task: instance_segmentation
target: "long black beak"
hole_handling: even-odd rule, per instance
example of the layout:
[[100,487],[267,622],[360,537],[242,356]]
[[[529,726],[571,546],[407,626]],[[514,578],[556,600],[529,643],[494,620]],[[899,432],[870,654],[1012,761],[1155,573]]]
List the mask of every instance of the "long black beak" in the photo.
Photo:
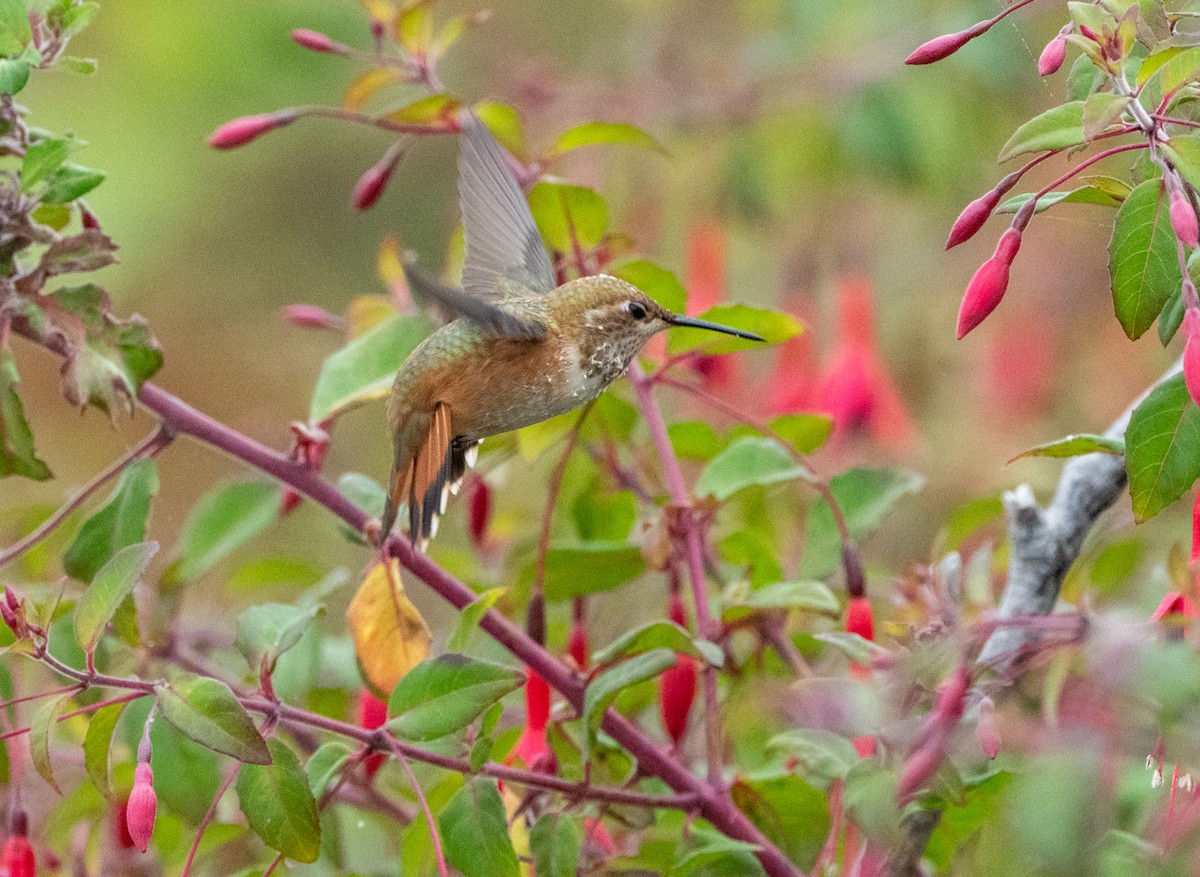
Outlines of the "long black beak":
[[755,334],[704,320],[680,315],[673,315],[670,321],[672,325],[705,329],[719,332],[750,340],[762,342],[766,340]]

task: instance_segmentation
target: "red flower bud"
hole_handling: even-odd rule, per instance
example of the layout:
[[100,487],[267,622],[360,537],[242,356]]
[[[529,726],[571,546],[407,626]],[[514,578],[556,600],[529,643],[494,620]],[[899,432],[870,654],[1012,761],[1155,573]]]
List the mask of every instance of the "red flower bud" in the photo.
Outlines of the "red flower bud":
[[589,657],[590,651],[586,626],[580,618],[572,621],[568,642],[568,653],[580,670],[587,670],[590,661]]
[[[363,689],[359,694],[357,723],[359,727],[369,730],[373,730],[382,726],[387,721],[387,705],[368,690]],[[364,767],[368,778],[372,778],[385,761],[385,756],[381,753],[373,753],[364,762]]]
[[956,336],[960,340],[982,322],[996,307],[1004,296],[1009,280],[1010,266],[1020,247],[1022,233],[1011,227],[1002,235],[992,258],[981,265],[968,284],[959,312]]
[[81,202],[78,203],[82,228],[86,230],[100,229],[100,224],[98,218]]
[[897,800],[906,804],[935,775],[944,757],[944,748],[936,741],[931,741],[919,747],[908,756],[904,763],[897,789]]
[[344,47],[334,41],[323,33],[307,29],[294,29],[291,33],[291,38],[300,45],[311,50],[319,52],[344,52]]
[[854,597],[847,603],[846,630],[851,633],[857,634],[870,641],[874,640],[873,614],[869,601],[864,597]]
[[678,655],[675,665],[667,669],[659,678],[659,696],[660,714],[664,728],[677,747],[687,730],[689,714],[697,691],[697,671],[694,659],[687,655]]
[[1061,33],[1046,44],[1038,59],[1038,71],[1041,76],[1051,75],[1060,69],[1065,59],[1067,46],[1065,35]]
[[280,111],[280,112],[247,116],[234,119],[217,128],[210,136],[208,142],[210,146],[220,149],[229,149],[244,145],[271,131],[288,125],[295,121],[297,115],[292,111]]
[[964,709],[966,693],[969,689],[972,677],[970,671],[964,667],[959,667],[952,678],[940,690],[932,719],[946,726],[950,726],[961,718]]
[[549,684],[532,670],[527,669],[528,678],[525,686],[526,724],[516,745],[506,758],[505,763],[510,763],[519,757],[529,769],[553,772],[555,768],[554,755],[547,742],[546,729],[550,711],[551,698]]
[[1173,229],[1179,241],[1189,248],[1196,248],[1200,243],[1200,226],[1197,221],[1197,216],[1186,194],[1180,188],[1175,188],[1170,192],[1169,213]]
[[968,204],[962,211],[952,227],[945,246],[947,250],[960,244],[974,236],[985,223],[1000,201],[1001,193],[998,189],[993,189]]
[[1183,357],[1183,370],[1186,386],[1193,401],[1200,406],[1200,312],[1189,306],[1185,312],[1183,323],[1185,342]]
[[1200,492],[1198,492],[1194,504],[1192,516],[1192,546],[1190,560],[1194,566],[1200,558]]
[[978,34],[973,28],[956,33],[943,35],[924,43],[911,53],[905,61],[906,65],[920,65],[929,64],[943,59],[953,54]]
[[476,478],[468,506],[468,533],[471,540],[476,549],[482,549],[486,543],[488,526],[491,514],[491,489],[483,478]]
[[153,774],[149,763],[139,763],[136,768],[134,785],[129,797],[126,809],[126,822],[130,836],[140,852],[146,852],[153,832],[156,812],[156,796],[153,786]]
[[297,492],[290,488],[284,490],[281,498],[278,512],[280,516],[286,516],[296,509],[302,501],[302,496]]
[[127,816],[129,798],[119,799],[116,807],[110,808],[112,841],[121,849],[134,849],[135,843],[129,832]]
[[996,719],[994,703],[990,697],[985,696],[980,702],[978,719],[976,726],[976,739],[985,755],[990,759],[994,759],[998,753],[1000,746],[1000,737]]
[[1088,39],[1098,43],[1102,42],[1101,38],[1089,26],[1081,24],[1079,27],[1080,34]]
[[354,188],[352,202],[356,210],[365,211],[374,205],[385,189],[396,167],[404,154],[402,147],[404,141],[398,141],[389,148],[378,162],[361,175]]
[[9,877],[36,877],[36,861],[34,853],[27,837],[23,834],[14,834],[6,840],[0,853],[0,873],[5,873]]
[[283,319],[290,324],[301,328],[322,329],[341,332],[347,327],[345,319],[329,312],[320,306],[307,304],[294,304],[283,307],[280,312]]

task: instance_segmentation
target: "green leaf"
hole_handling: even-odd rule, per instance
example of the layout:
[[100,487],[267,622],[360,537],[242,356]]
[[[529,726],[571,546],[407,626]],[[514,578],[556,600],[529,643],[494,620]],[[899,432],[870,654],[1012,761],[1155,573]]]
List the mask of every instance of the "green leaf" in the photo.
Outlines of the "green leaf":
[[665,149],[653,136],[632,124],[600,122],[586,122],[569,129],[560,136],[546,153],[549,158],[556,157],[571,150],[593,145],[608,144],[621,144],[664,153]]
[[83,748],[86,770],[96,788],[107,798],[113,798],[113,791],[109,777],[109,766],[111,743],[116,726],[128,703],[115,703],[97,710],[91,717],[83,742]]
[[38,773],[53,790],[63,795],[54,775],[50,750],[50,733],[66,706],[74,696],[76,692],[69,692],[42,705],[33,716],[30,722],[30,730],[28,740],[31,761]]
[[12,56],[19,55],[31,41],[32,35],[27,9],[23,0],[0,0],[0,54]]
[[1176,168],[1186,181],[1194,187],[1200,186],[1200,138],[1193,134],[1172,139],[1162,144],[1162,148],[1166,151]]
[[539,817],[530,832],[529,841],[537,877],[576,877],[581,860],[582,833],[577,819],[565,813],[550,811]]
[[[855,468],[831,478],[830,487],[846,518],[851,537],[859,543],[874,531],[887,513],[902,496],[918,491],[924,484],[924,478],[916,473],[902,469],[863,469]],[[827,504],[822,499],[814,505],[809,515],[804,552],[799,573],[806,578],[824,578],[841,564],[841,545],[839,533]]]
[[1117,122],[1133,98],[1111,92],[1098,92],[1091,95],[1086,99],[1082,116],[1083,131],[1086,140],[1091,140]]
[[[1168,299],[1160,313],[1157,324],[1159,339],[1164,347],[1168,345],[1180,327],[1186,310],[1181,288]],[[1193,262],[1189,258],[1189,265]]]
[[1134,516],[1138,522],[1147,520],[1178,499],[1200,476],[1200,408],[1191,401],[1182,373],[1160,384],[1134,411],[1125,435],[1127,472]]
[[695,492],[697,496],[714,496],[719,500],[726,499],[742,489],[755,485],[768,485],[799,478],[808,479],[814,477],[809,469],[798,462],[773,439],[746,436],[736,441],[720,453],[706,466],[696,483]]
[[674,273],[648,260],[641,258],[623,262],[608,269],[611,275],[627,281],[645,293],[665,308],[674,313],[682,313],[685,309],[687,296],[685,288]]
[[592,739],[602,720],[604,713],[622,690],[641,682],[654,678],[676,663],[675,651],[667,648],[657,648],[633,657],[594,677],[586,687],[582,717],[586,734],[585,752],[590,752]]
[[412,740],[433,740],[465,727],[498,700],[524,683],[524,673],[505,666],[468,657],[459,653],[447,653],[421,663],[408,672],[397,684],[388,701],[389,729],[401,737]]
[[593,190],[585,187],[558,183],[538,182],[529,193],[529,206],[546,245],[559,252],[572,253],[576,242],[581,247],[586,249],[598,246],[608,228],[608,209],[603,197]]
[[696,826],[689,832],[687,841],[681,843],[674,862],[666,873],[666,877],[686,877],[697,872],[706,873],[710,867],[727,866],[714,873],[723,874],[736,874],[740,877],[756,877],[765,873],[754,854],[759,849],[757,845],[729,838],[713,830]]
[[482,593],[462,610],[459,620],[446,645],[447,650],[451,652],[464,652],[469,642],[472,634],[487,611],[492,608],[507,589],[503,587],[496,587]]
[[678,624],[668,621],[656,621],[625,633],[610,644],[593,655],[594,662],[599,665],[609,664],[620,658],[660,648],[667,648],[674,652],[690,655],[716,667],[724,666],[724,655],[721,649],[713,643],[693,636]]
[[[1073,190],[1048,192],[1039,199],[1034,212],[1040,213],[1059,203],[1076,203],[1093,204],[1118,208],[1124,200],[1098,187],[1088,185]],[[995,214],[1008,214],[1015,213],[1033,197],[1033,193],[1022,193],[1005,201],[994,210]]]
[[51,472],[45,463],[37,457],[34,447],[32,431],[26,419],[23,404],[17,392],[19,377],[14,358],[9,348],[0,348],[0,477],[17,474],[40,482],[51,478]]
[[789,443],[801,454],[811,454],[820,448],[830,436],[834,425],[832,418],[824,414],[806,413],[786,414],[774,419],[768,424],[772,431]]
[[723,621],[732,622],[760,610],[789,610],[794,609],[817,612],[837,616],[841,609],[840,603],[829,588],[820,581],[787,581],[769,584],[727,601],[722,614]]
[[768,751],[781,753],[794,760],[797,768],[810,780],[822,788],[828,788],[830,781],[844,779],[849,770],[861,759],[853,744],[843,736],[818,728],[798,728],[781,733],[770,739],[767,744]]
[[326,358],[323,364],[311,397],[309,421],[318,422],[337,417],[349,410],[387,395],[397,370],[410,353],[433,329],[433,324],[423,316],[396,316],[382,321]]
[[1132,191],[1118,212],[1109,246],[1111,279],[1116,315],[1129,338],[1136,339],[1148,330],[1182,279],[1173,235],[1165,200],[1161,198],[1161,181],[1147,180]]
[[330,741],[321,745],[312,755],[305,766],[305,770],[312,795],[316,798],[322,797],[332,781],[351,758],[353,753],[345,744],[337,741]]
[[583,490],[573,504],[571,510],[577,533],[584,542],[595,541],[623,541],[629,539],[637,517],[637,499],[631,491],[606,492],[598,482],[594,482],[592,488]]
[[1159,78],[1161,91],[1165,95],[1176,90],[1185,84],[1196,80],[1200,73],[1200,48],[1189,48],[1172,57],[1162,66]]
[[675,422],[668,425],[668,436],[677,455],[685,459],[710,461],[721,449],[721,437],[713,427],[705,420]]
[[438,817],[438,827],[447,861],[466,877],[520,877],[520,867],[508,830],[506,812],[495,781],[477,777],[467,781],[449,801]]
[[1183,47],[1173,46],[1166,46],[1158,49],[1145,58],[1137,70],[1136,82],[1139,87],[1143,85],[1166,64],[1179,55],[1189,50]]
[[823,791],[795,774],[743,778],[734,781],[730,792],[736,804],[765,835],[805,872],[812,868],[826,841],[830,828],[828,797]]
[[1002,162],[1027,153],[1057,150],[1083,144],[1085,140],[1083,125],[1084,101],[1073,101],[1044,112],[1020,126],[1000,151],[997,161]]
[[90,75],[95,74],[98,68],[98,64],[95,59],[65,55],[60,58],[60,64],[66,67],[76,73],[83,75]]
[[80,645],[88,655],[92,655],[108,624],[124,601],[131,593],[149,562],[158,549],[158,543],[150,541],[127,546],[117,551],[107,563],[99,570],[91,584],[84,592],[76,605],[74,623],[76,637]]
[[320,822],[315,801],[306,777],[296,756],[288,746],[276,737],[268,741],[270,764],[244,764],[239,771],[236,787],[241,809],[249,825],[266,844],[289,858],[302,863],[314,863],[320,855]]
[[459,100],[444,92],[438,92],[419,99],[405,106],[386,114],[386,118],[395,122],[417,124],[430,124],[446,118],[452,118],[460,106]]
[[204,747],[249,763],[270,764],[272,755],[252,720],[228,686],[218,680],[204,677],[187,677],[183,681],[157,686],[156,691],[159,708],[164,718],[184,735]]
[[324,613],[323,606],[295,606],[273,603],[249,607],[240,615],[234,644],[244,657],[251,669],[256,671],[264,664],[271,673],[278,658],[298,643],[315,618]]
[[28,192],[37,183],[48,177],[60,168],[75,148],[80,145],[78,141],[60,138],[46,138],[31,144],[27,149],[21,165],[21,181],[22,191]]
[[522,156],[526,150],[522,122],[519,114],[512,106],[496,102],[484,101],[475,105],[474,112],[502,145],[515,156]]
[[73,201],[91,191],[101,184],[106,177],[106,172],[69,163],[66,163],[51,176],[46,190],[41,197],[42,202],[48,204],[63,204]]
[[266,529],[277,517],[281,495],[279,487],[274,483],[263,481],[222,484],[208,491],[194,506],[183,525],[178,546],[180,561],[178,576],[181,581],[191,580],[205,573],[231,553]]
[[87,519],[63,557],[64,568],[70,576],[84,582],[91,582],[98,571],[118,550],[144,540],[152,500],[160,488],[155,462],[150,459],[138,459],[123,471],[117,485],[100,510]]
[[[757,308],[740,304],[716,305],[698,316],[703,319],[733,328],[750,332],[762,337],[767,344],[776,344],[801,334],[803,326],[791,316],[781,311]],[[762,348],[764,343],[699,328],[677,327],[668,330],[668,352],[673,355],[692,350],[697,350],[707,355],[716,355],[746,350]]]
[[1009,460],[1010,463],[1023,458],[1037,456],[1059,458],[1072,457],[1095,452],[1120,455],[1126,451],[1123,440],[1092,434],[1072,434],[1056,440],[1038,445],[1022,452]]
[[567,547],[552,547],[546,554],[546,600],[556,601],[613,589],[641,575],[645,569],[645,561],[640,546],[621,541],[591,541]]
[[28,82],[31,69],[29,62],[23,59],[2,58],[0,62],[0,95],[15,95],[21,92]]

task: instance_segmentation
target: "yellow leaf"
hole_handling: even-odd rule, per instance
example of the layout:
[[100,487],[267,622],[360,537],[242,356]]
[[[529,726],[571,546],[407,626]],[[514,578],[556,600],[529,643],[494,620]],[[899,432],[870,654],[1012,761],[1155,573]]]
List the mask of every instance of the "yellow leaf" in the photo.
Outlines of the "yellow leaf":
[[409,52],[415,55],[423,55],[427,53],[432,40],[433,28],[431,0],[415,0],[400,11],[396,24],[396,37],[398,42]]
[[391,559],[386,564],[378,563],[370,571],[349,605],[346,616],[360,666],[366,680],[379,696],[386,699],[397,683],[412,667],[429,657],[431,650],[431,634],[426,622],[404,592],[398,561]]
[[351,300],[346,311],[346,315],[349,339],[357,338],[387,318],[395,315],[396,309],[388,297],[380,295],[362,295]]
[[394,235],[386,235],[381,243],[377,259],[377,270],[380,277],[389,288],[393,288],[398,284],[406,284],[402,260],[403,249],[399,240]]
[[392,0],[359,0],[371,19],[386,24],[391,24],[394,20],[397,12],[396,5]]
[[373,97],[379,90],[400,80],[400,72],[392,68],[381,67],[367,70],[356,78],[348,88],[343,101],[344,108],[349,111],[357,111]]

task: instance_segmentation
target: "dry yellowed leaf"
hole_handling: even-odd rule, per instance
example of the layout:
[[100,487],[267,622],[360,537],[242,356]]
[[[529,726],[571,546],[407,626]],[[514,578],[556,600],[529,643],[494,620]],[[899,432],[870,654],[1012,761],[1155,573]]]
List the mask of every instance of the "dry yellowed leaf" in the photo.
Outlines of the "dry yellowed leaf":
[[396,309],[388,297],[377,295],[360,295],[351,300],[346,309],[347,331],[348,337],[352,339],[361,336],[384,320],[396,314]]
[[404,592],[399,563],[393,559],[373,566],[349,605],[346,616],[361,670],[368,683],[385,700],[400,679],[413,667],[431,655],[431,634],[426,622]]

